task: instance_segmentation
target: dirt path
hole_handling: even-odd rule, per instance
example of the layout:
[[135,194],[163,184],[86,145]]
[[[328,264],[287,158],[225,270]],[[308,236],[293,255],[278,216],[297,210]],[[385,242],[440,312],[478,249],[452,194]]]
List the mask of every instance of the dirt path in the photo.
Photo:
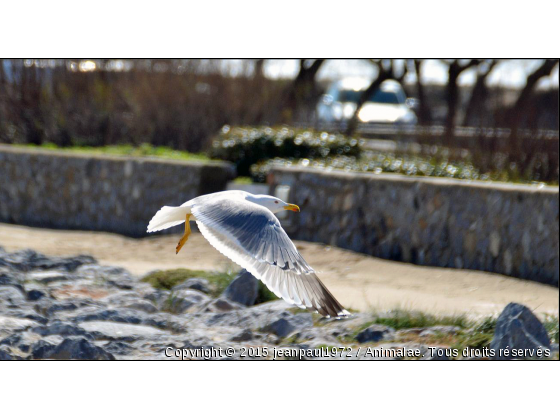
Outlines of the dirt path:
[[[421,310],[434,313],[483,315],[496,314],[508,303],[513,301],[525,304],[539,314],[547,313],[559,315],[559,292],[558,288],[504,276],[475,271],[426,267],[388,261],[319,244],[296,241],[296,245],[308,262],[319,272],[320,277],[342,304],[355,310],[388,309],[400,308]],[[179,255],[175,255],[175,248],[179,235],[161,235],[140,239],[134,239],[108,233],[41,229],[5,224],[0,224],[0,245],[9,251],[31,248],[46,254],[59,256],[81,254],[91,254],[103,264],[123,266],[138,276],[155,269],[184,268],[211,270],[224,270],[235,265],[217,251],[198,233],[194,233]]]

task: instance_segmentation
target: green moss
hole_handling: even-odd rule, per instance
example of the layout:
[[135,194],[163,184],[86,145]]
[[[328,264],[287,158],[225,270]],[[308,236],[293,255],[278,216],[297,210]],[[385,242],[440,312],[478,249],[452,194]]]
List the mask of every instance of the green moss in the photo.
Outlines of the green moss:
[[141,279],[141,281],[148,282],[154,287],[160,289],[168,290],[190,278],[196,277],[208,279],[210,285],[210,294],[213,296],[219,296],[235,277],[238,273],[228,272],[209,272],[200,270],[178,269],[174,269],[170,270],[162,270],[151,273]]
[[395,329],[395,330],[411,328],[422,328],[441,325],[452,326],[456,326],[461,328],[465,328],[470,324],[464,315],[454,316],[437,316],[415,311],[409,311],[398,309],[399,310],[394,310],[383,316],[375,316],[372,321],[362,326],[361,329],[373,324],[379,324],[386,325]]
[[246,177],[243,176],[239,177],[238,177],[233,180],[233,183],[243,185],[249,185],[253,183],[252,179],[250,177]]
[[168,147],[160,146],[154,146],[144,143],[139,146],[135,146],[128,144],[113,145],[96,147],[77,144],[67,147],[61,147],[51,143],[45,143],[38,146],[30,144],[22,144],[23,147],[35,148],[68,152],[81,153],[106,154],[111,155],[142,157],[158,157],[170,159],[194,161],[210,161],[209,157],[203,154],[197,154],[184,151],[175,150]]
[[497,319],[492,317],[488,317],[480,321],[476,322],[471,328],[459,332],[457,339],[453,346],[461,351],[466,347],[475,349],[488,348],[492,340],[496,327]]
[[262,303],[279,299],[276,295],[272,292],[260,281],[258,283],[258,293],[257,298],[255,304],[259,304]]
[[[197,277],[207,279],[210,285],[210,294],[215,297],[220,296],[234,278],[239,274],[233,271],[223,272],[211,272],[200,270],[190,270],[182,269],[161,270],[151,273],[141,279],[141,281],[148,282],[154,287],[159,289],[170,290],[175,286],[182,283],[187,279]],[[258,283],[258,292],[256,304],[262,303],[278,299],[260,280]]]
[[552,343],[559,343],[559,318],[548,314],[546,314],[543,324],[547,332]]

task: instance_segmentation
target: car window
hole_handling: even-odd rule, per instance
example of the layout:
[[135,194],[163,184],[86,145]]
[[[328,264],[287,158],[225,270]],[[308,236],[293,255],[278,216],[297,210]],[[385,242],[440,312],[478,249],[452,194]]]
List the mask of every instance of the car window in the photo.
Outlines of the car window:
[[[396,104],[403,103],[403,100],[400,100],[399,95],[395,92],[389,92],[378,90],[371,95],[368,101],[369,102],[391,104]],[[360,97],[363,91],[347,90],[341,90],[332,95],[334,101],[345,102],[358,103]]]
[[368,101],[376,103],[395,104],[400,104],[399,99],[396,93],[397,92],[386,92],[378,90],[373,93],[373,94]]

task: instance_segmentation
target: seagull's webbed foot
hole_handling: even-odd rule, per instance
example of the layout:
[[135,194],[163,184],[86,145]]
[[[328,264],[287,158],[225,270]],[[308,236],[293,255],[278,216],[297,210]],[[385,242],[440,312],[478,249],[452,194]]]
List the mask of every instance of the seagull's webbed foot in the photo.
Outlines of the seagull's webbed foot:
[[178,243],[177,247],[176,248],[176,255],[180,251],[183,246],[187,241],[191,232],[189,218],[190,220],[190,214],[186,214],[185,232],[184,234]]

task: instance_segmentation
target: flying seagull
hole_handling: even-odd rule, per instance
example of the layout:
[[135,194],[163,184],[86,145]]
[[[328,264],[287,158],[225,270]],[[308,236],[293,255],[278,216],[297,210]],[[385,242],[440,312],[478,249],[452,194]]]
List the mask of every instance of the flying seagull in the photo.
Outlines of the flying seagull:
[[265,195],[255,195],[242,191],[225,191],[197,197],[177,207],[164,206],[154,216],[149,223],[147,232],[155,232],[185,223],[185,231],[176,248],[177,254],[187,241],[191,232],[190,221],[196,221],[200,231],[213,247],[237,264],[244,268],[260,280],[275,294],[291,304],[319,312],[322,316],[335,317],[342,317],[349,314],[322,283],[314,271],[299,253],[274,214],[283,210],[300,211],[297,205],[287,203],[276,197]]

